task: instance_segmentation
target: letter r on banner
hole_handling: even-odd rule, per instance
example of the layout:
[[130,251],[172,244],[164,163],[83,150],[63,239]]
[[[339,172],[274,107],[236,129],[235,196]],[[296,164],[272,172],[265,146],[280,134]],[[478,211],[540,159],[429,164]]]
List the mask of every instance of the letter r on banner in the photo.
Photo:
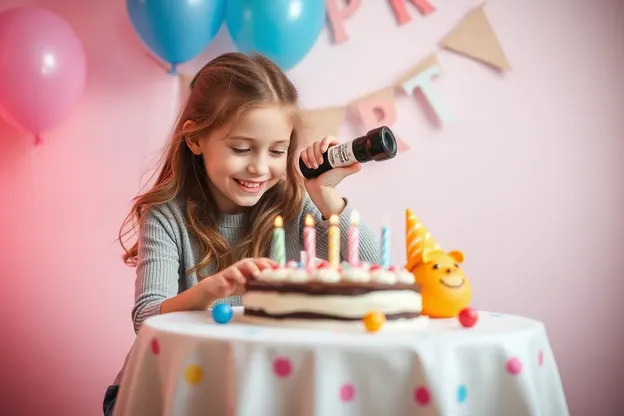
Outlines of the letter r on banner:
[[361,5],[361,0],[340,0],[340,3],[346,3],[342,10],[339,6],[339,0],[326,0],[326,4],[328,19],[330,23],[330,27],[333,33],[334,43],[338,44],[346,42],[348,38],[345,27],[344,20],[352,16],[354,13]]
[[[394,11],[399,24],[400,25],[406,24],[411,21],[410,15],[406,7],[406,0],[390,0],[391,5]],[[425,16],[432,13],[436,11],[436,8],[430,4],[428,0],[410,0],[413,5],[417,8],[421,14]]]
[[453,121],[451,115],[440,96],[434,88],[431,81],[433,77],[441,75],[441,68],[437,65],[433,65],[403,83],[402,87],[406,94],[411,96],[416,89],[420,89],[424,96],[442,124],[447,124]]

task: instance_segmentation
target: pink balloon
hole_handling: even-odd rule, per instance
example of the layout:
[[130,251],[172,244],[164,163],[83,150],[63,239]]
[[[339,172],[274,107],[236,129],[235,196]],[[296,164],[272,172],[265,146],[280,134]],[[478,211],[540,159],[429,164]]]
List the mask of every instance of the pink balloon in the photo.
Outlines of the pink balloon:
[[67,22],[48,10],[32,7],[15,7],[0,13],[0,113],[10,124],[36,135],[36,143],[40,141],[40,134],[57,125],[68,116],[82,94],[86,79],[86,59],[83,47],[72,28]]

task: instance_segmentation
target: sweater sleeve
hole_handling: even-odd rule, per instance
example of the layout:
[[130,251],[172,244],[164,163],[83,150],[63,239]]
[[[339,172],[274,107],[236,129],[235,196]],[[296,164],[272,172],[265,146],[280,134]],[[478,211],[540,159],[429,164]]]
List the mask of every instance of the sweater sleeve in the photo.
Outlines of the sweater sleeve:
[[135,302],[132,312],[132,316],[135,333],[139,331],[142,324],[147,318],[160,313],[160,306],[164,300],[177,295],[179,286],[179,276],[180,260],[178,246],[176,242],[175,233],[171,223],[160,209],[156,208],[150,210],[142,222],[139,230],[138,249],[138,260],[136,270],[135,295]]
[[[328,260],[328,239],[329,219],[323,219],[322,215],[307,194],[306,195],[299,226],[300,228],[300,240],[303,245],[303,228],[306,214],[311,214],[315,221],[317,237],[316,241],[317,257]],[[363,220],[359,224],[360,236],[360,244],[359,248],[360,260],[374,264],[379,263],[380,255],[380,251],[378,239],[376,235]],[[344,199],[347,204],[339,216],[340,240],[340,255],[341,261],[345,261],[348,256],[348,232],[350,225],[351,216],[354,209],[350,202],[346,199]]]

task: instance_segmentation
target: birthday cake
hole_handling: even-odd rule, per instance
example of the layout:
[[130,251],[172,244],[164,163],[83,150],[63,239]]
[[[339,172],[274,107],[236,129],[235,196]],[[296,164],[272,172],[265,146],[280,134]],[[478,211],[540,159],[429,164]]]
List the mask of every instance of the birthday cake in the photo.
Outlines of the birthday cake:
[[246,321],[262,324],[317,328],[354,329],[364,329],[367,320],[380,319],[384,328],[416,328],[426,326],[427,318],[421,315],[422,303],[419,286],[415,283],[413,275],[406,270],[393,268],[383,269],[378,265],[369,266],[365,264],[354,267],[331,267],[328,262],[322,261],[312,270],[290,262],[289,266],[273,269],[265,269],[258,278],[247,282],[246,291],[242,298],[244,309],[244,317]]
[[407,261],[405,268],[399,268],[389,265],[387,233],[382,229],[381,265],[370,265],[359,260],[358,215],[354,213],[348,239],[348,260],[338,263],[340,240],[337,217],[331,217],[328,235],[328,261],[310,261],[316,251],[314,222],[310,216],[306,217],[304,235],[306,261],[285,263],[281,219],[277,217],[274,239],[278,248],[276,258],[280,266],[262,271],[258,278],[246,282],[246,292],[242,297],[243,319],[256,324],[296,327],[367,330],[374,333],[382,328],[404,328],[413,329],[426,327],[430,318],[447,318],[456,317],[471,304],[471,284],[460,265],[464,260],[463,252],[456,250],[445,252],[427,229],[411,211],[407,208],[405,238]]

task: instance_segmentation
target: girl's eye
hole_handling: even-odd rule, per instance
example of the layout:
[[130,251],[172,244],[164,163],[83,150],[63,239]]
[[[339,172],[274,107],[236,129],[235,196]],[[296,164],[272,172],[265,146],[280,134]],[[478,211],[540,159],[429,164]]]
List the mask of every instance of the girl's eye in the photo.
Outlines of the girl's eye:
[[277,156],[281,156],[287,153],[285,152],[287,151],[278,150],[274,150],[272,151],[271,151],[273,155]]
[[250,149],[238,148],[232,148],[233,152],[237,154],[244,154],[250,151]]

